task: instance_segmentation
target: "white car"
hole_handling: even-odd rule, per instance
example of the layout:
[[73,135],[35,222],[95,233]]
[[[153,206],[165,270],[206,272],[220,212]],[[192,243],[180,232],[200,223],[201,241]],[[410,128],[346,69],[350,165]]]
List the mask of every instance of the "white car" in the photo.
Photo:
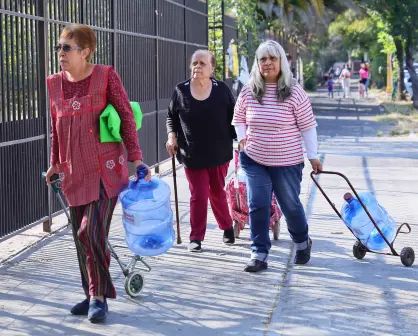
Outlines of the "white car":
[[406,70],[404,70],[404,81],[407,93],[412,94],[412,83],[411,81],[409,72]]
[[[410,77],[409,71],[404,67],[404,81],[406,89],[407,92],[412,95],[413,94],[412,89],[412,83]],[[414,63],[414,67],[417,74],[418,76],[418,63]]]

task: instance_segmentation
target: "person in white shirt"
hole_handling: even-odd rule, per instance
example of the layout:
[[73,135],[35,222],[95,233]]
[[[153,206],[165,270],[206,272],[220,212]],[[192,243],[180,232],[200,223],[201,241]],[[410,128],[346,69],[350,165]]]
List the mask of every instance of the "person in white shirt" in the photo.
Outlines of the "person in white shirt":
[[348,98],[350,95],[350,82],[351,74],[350,70],[347,65],[345,65],[343,70],[342,70],[339,78],[342,82],[343,92],[343,96],[344,98]]

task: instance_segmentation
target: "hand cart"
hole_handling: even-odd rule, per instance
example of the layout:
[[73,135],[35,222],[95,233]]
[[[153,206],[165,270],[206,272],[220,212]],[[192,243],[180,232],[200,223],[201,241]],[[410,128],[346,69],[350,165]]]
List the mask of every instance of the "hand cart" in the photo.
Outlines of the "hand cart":
[[[410,247],[404,247],[399,255],[395,249],[393,245],[399,233],[407,234],[411,233],[411,228],[409,224],[405,223],[401,224],[397,230],[395,237],[392,243],[390,243],[372,217],[367,208],[360,198],[355,189],[346,176],[342,174],[337,172],[327,171],[322,171],[317,173],[311,172],[310,176],[316,185],[333,209],[340,219],[342,219],[342,215],[340,213],[336,208],[324,191],[320,185],[318,181],[314,176],[321,174],[337,175],[343,178],[347,183],[350,187],[373,224],[386,243],[390,249],[392,253],[384,253],[376,251],[373,251],[364,246],[358,238],[354,234],[352,230],[347,226],[349,229],[357,239],[357,240],[353,247],[353,255],[358,259],[363,259],[367,252],[379,254],[390,255],[396,256],[400,257],[402,264],[406,266],[410,266],[414,263],[415,257],[414,250]],[[409,230],[406,232],[400,230],[405,226]]]
[[[108,240],[107,243],[111,256],[116,260],[120,267],[125,277],[125,281],[124,285],[126,293],[131,297],[134,298],[138,297],[141,293],[145,284],[144,276],[142,274],[139,270],[147,272],[151,272],[151,267],[145,262],[143,257],[136,255],[133,256],[128,264],[123,263],[115,252],[114,247],[120,248],[127,249],[127,247],[118,245],[112,246]],[[60,189],[60,180],[58,174],[54,174],[51,178],[51,185],[52,189],[56,194],[61,205],[67,217],[69,225],[71,223],[71,219],[68,212],[66,204],[64,202]],[[146,267],[136,268],[137,261],[141,263]],[[46,179],[46,174],[45,172],[41,174]]]
[[[239,238],[240,233],[249,223],[249,211],[247,197],[247,189],[246,182],[239,181],[238,176],[238,169],[240,169],[239,156],[238,150],[235,150],[234,157],[235,168],[234,177],[230,180],[225,189],[226,189],[227,200],[231,217],[233,221],[234,234],[235,238]],[[282,213],[276,202],[275,196],[273,193],[270,211],[270,228],[273,233],[274,240],[278,240],[280,232],[280,220],[282,216]]]

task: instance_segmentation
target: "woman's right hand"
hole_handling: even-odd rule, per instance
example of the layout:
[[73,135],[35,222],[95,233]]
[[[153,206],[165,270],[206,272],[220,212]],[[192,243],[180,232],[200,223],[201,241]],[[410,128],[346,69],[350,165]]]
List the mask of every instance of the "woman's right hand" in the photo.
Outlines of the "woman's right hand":
[[240,152],[244,150],[246,143],[247,139],[243,139],[239,142],[238,147],[238,151]]
[[177,150],[177,140],[175,136],[176,135],[170,135],[166,144],[166,148],[171,157],[172,157],[176,154]]
[[52,183],[50,181],[50,179],[52,176],[53,175],[57,172],[57,166],[50,166],[46,174],[46,183],[48,184]]

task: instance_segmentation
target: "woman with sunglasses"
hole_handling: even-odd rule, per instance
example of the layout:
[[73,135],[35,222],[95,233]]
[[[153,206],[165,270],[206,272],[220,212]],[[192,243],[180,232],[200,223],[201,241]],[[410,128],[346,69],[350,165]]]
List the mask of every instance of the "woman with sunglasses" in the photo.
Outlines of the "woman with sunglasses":
[[[71,309],[73,315],[88,315],[88,319],[94,323],[105,319],[108,308],[106,298],[116,298],[116,292],[109,273],[110,255],[107,245],[107,239],[112,216],[119,193],[128,179],[128,161],[133,162],[135,167],[142,165],[142,154],[139,146],[133,114],[127,94],[118,75],[111,66],[101,65],[91,63],[96,47],[96,36],[94,31],[86,25],[73,24],[63,28],[59,42],[55,49],[58,55],[62,71],[47,78],[51,112],[52,140],[50,167],[47,173],[47,183],[51,183],[51,177],[55,174],[59,175],[61,189],[67,200],[70,210],[72,230],[76,246],[82,283],[86,298]],[[119,114],[121,121],[121,133],[124,143],[100,143],[99,116],[108,104],[112,104]],[[147,180],[151,179],[148,168]]]

